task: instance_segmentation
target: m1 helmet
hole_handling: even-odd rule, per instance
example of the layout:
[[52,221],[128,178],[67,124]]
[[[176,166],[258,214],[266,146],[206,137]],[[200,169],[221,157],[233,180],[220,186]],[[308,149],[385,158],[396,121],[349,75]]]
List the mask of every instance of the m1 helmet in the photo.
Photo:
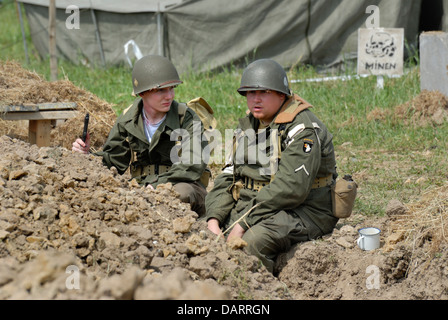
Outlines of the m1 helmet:
[[145,91],[153,89],[159,89],[178,85],[182,83],[179,77],[177,70],[169,59],[165,57],[156,55],[147,55],[136,61],[132,73],[132,79],[134,94],[137,95]]
[[273,90],[284,94],[290,97],[291,93],[289,86],[288,79],[285,71],[281,65],[275,61],[270,59],[261,59],[253,62],[247,66],[242,75],[240,88],[237,90],[241,95],[246,96],[247,91],[260,90]]

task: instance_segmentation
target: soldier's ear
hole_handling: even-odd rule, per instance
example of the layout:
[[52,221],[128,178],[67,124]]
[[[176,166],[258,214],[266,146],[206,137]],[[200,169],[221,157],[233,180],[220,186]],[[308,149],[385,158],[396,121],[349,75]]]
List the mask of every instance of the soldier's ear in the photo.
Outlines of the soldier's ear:
[[277,91],[272,91],[274,92],[281,98],[284,100],[288,99],[287,98],[287,95],[281,92]]
[[150,93],[150,90],[146,90],[148,91],[144,91],[138,94],[141,98],[142,97],[145,96],[149,91]]

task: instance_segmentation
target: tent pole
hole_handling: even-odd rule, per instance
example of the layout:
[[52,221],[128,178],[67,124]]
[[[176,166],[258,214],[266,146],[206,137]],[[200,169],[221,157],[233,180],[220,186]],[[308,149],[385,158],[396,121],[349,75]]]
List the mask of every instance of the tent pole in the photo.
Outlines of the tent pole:
[[93,8],[91,8],[91,12],[92,20],[94,24],[95,28],[96,36],[100,51],[100,54],[103,66],[104,68],[106,65],[105,58],[103,48],[101,39],[99,31],[95,13]]
[[19,17],[21,28],[23,42],[26,59],[27,64],[29,64],[30,63],[27,46],[25,33],[23,20],[22,15],[22,7],[21,3],[16,0]]
[[56,51],[56,7],[55,0],[50,0],[49,7],[49,44],[50,66],[50,71],[51,81],[56,81],[58,78],[57,54]]
[[160,56],[164,56],[163,43],[163,36],[162,32],[163,32],[162,18],[162,14],[160,10],[160,3],[158,3],[157,15],[157,25],[158,43],[158,53]]

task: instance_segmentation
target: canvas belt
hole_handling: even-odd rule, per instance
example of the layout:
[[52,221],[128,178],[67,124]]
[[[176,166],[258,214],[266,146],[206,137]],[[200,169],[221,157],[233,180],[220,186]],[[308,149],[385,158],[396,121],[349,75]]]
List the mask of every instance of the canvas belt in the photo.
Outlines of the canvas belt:
[[[260,191],[263,187],[268,185],[271,182],[267,181],[262,181],[256,180],[246,177],[245,176],[243,180],[244,182],[244,188],[247,189],[251,190]],[[332,185],[333,181],[333,177],[334,176],[330,175],[329,176],[321,178],[316,178],[313,183],[312,188],[312,189],[316,189],[329,186]]]
[[252,179],[248,177],[244,177],[244,187],[247,189],[258,191],[260,191],[262,188],[270,183],[269,181],[260,181]]
[[[171,166],[162,165],[158,164],[153,164],[155,165],[141,166],[131,166],[131,176],[134,177],[153,175],[155,174],[156,175],[161,174],[167,172],[171,169]],[[206,187],[208,186],[210,178],[211,178],[211,173],[210,169],[206,168],[206,169],[203,173],[200,178],[200,182]]]
[[316,178],[312,186],[312,189],[316,189],[331,186],[333,183],[333,175],[328,175],[330,176],[320,178]]
[[131,173],[132,177],[134,177],[152,175],[156,174],[156,175],[164,173],[169,171],[171,167],[172,166],[168,166],[157,164],[153,164],[155,165],[141,166],[132,166],[131,169]]

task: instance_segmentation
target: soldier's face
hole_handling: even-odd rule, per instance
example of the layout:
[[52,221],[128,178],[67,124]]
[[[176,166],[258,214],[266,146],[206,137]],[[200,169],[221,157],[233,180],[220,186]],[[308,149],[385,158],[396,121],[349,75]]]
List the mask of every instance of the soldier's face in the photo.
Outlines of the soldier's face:
[[267,90],[258,90],[254,91],[248,91],[246,94],[247,104],[250,111],[254,117],[258,119],[264,123],[269,123],[273,120],[275,115],[284,102],[285,96],[284,94],[275,91]]
[[157,113],[165,113],[169,111],[175,95],[174,91],[174,87],[167,87],[169,88],[155,89],[144,92],[140,95],[143,101],[145,108]]

